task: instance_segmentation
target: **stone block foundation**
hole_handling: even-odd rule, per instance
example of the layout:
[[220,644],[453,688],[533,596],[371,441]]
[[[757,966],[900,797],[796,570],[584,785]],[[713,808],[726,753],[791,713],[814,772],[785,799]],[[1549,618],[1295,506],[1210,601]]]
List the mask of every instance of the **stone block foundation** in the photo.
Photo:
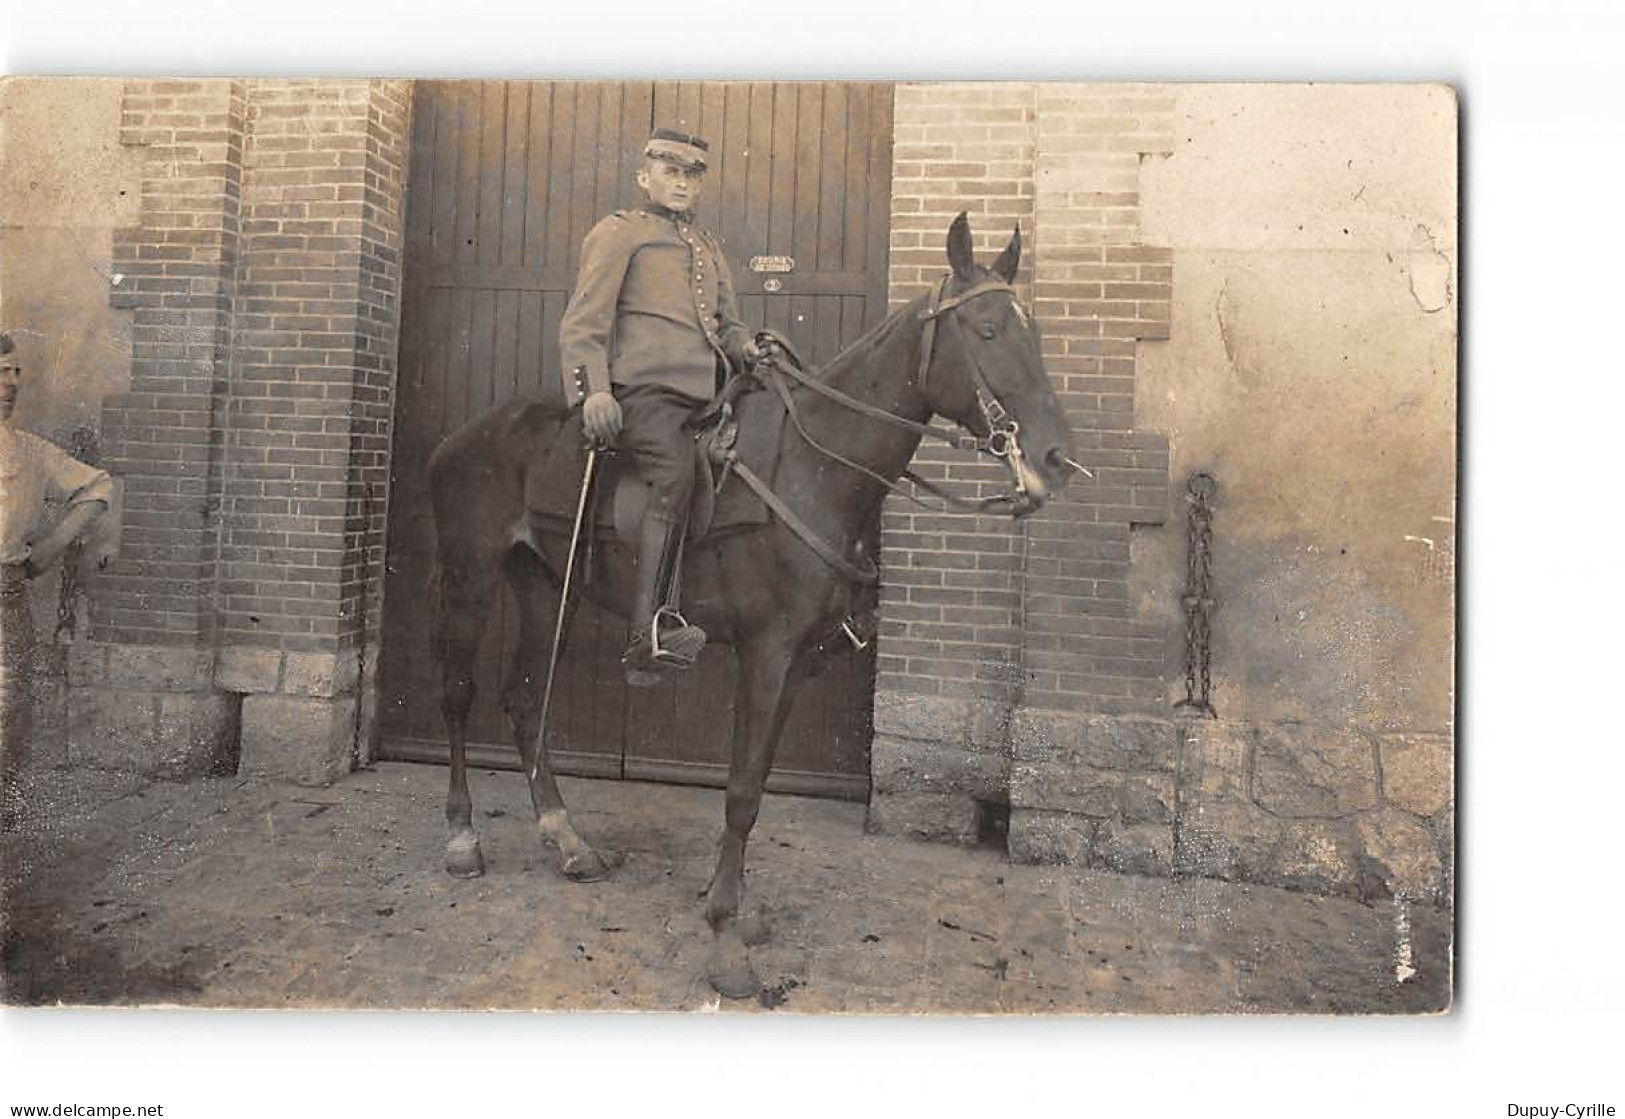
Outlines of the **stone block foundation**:
[[1391,897],[1450,905],[1451,899],[1453,753],[1445,735],[1389,734],[1295,723],[1261,727],[1206,719],[1089,715],[1021,708],[1005,718],[979,717],[975,702],[881,695],[876,706],[875,776],[869,818],[871,830],[963,844],[988,838],[979,815],[990,804],[1008,808],[1006,851],[1015,863],[1079,865],[1138,875],[1215,877],[1370,900]]
[[929,697],[876,692],[874,714],[874,737],[871,750],[872,786],[868,826],[871,832],[966,844],[975,843],[987,830],[990,816],[1003,817],[1009,802],[1008,707],[992,701]]
[[189,650],[83,642],[72,649],[67,700],[66,764],[174,779],[238,771],[314,784],[326,784],[369,758],[370,709],[360,693],[363,679],[372,680],[375,665],[370,651],[365,666],[356,652],[334,655],[258,649],[225,649],[212,657]]

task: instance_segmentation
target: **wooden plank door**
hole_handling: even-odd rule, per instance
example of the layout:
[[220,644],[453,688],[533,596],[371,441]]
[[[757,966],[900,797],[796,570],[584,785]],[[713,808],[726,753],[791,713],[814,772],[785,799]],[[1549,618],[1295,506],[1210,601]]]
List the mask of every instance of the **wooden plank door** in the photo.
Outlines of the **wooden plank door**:
[[[380,703],[384,756],[440,760],[444,754],[438,673],[430,656],[426,587],[434,546],[425,472],[428,455],[441,438],[490,404],[527,392],[559,393],[557,324],[574,283],[582,238],[599,216],[641,201],[634,175],[647,132],[655,124],[696,132],[712,142],[713,164],[698,219],[722,235],[748,324],[777,328],[822,363],[885,315],[892,87],[875,83],[419,82],[416,87],[407,215],[406,268]],[[578,613],[554,708],[561,746],[553,755],[561,772],[717,784],[725,780],[735,672],[731,650],[708,649],[695,670],[650,689],[627,689],[618,668],[624,624],[588,605]],[[806,689],[786,730],[770,788],[856,797],[866,796],[874,659],[867,653],[845,657]],[[517,632],[505,588],[476,666],[480,690],[469,729],[478,765],[517,765],[499,695],[503,664]]]

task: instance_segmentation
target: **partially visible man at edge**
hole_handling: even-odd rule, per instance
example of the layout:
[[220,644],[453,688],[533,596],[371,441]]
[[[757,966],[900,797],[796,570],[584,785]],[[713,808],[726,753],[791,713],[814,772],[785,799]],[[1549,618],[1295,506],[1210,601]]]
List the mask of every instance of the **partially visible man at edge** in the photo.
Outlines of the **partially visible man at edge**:
[[[36,683],[35,648],[37,639],[27,591],[28,581],[51,568],[70,545],[107,512],[114,492],[110,475],[77,460],[44,439],[12,426],[24,374],[13,339],[0,333],[0,830],[14,827],[20,807],[19,773],[28,756]],[[47,502],[62,506],[63,514],[51,523]]]

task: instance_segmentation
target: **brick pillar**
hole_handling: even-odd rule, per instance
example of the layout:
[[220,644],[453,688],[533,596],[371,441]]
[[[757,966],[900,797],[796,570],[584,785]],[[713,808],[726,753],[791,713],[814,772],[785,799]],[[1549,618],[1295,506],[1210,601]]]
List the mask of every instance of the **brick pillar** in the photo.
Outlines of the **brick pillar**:
[[246,154],[232,399],[226,435],[225,529],[222,540],[221,659],[216,684],[243,694],[243,768],[322,781],[345,772],[368,751],[359,704],[376,640],[400,271],[401,226],[408,103],[404,83],[322,80],[255,84],[248,99],[252,131]]
[[[410,88],[402,82],[322,80],[225,83],[131,83],[126,98],[127,132],[152,146],[140,225],[120,237],[135,265],[152,259],[162,267],[133,273],[137,334],[133,391],[109,404],[110,459],[126,485],[124,553],[116,571],[94,591],[97,639],[78,670],[86,735],[152,700],[160,721],[176,694],[222,715],[221,728],[246,770],[317,782],[330,780],[370,753],[370,690],[380,609],[389,439],[399,309],[401,232]],[[230,177],[210,176],[215,166],[167,116],[192,88],[229,99]],[[200,270],[199,212],[230,227],[229,249],[208,258],[215,271],[176,273],[176,261]],[[178,197],[196,212],[179,213],[165,201]],[[177,354],[175,330],[184,327],[187,349]],[[177,361],[192,375],[177,385]]]
[[1082,460],[1096,473],[1030,520],[1022,655],[1026,686],[1012,735],[1010,851],[1018,860],[1095,861],[1119,869],[1166,873],[1172,863],[1177,731],[1168,718],[1163,626],[1138,617],[1130,587],[1136,527],[1162,524],[1167,517],[1169,457],[1166,437],[1134,427],[1135,363],[1140,342],[1167,338],[1171,319],[1172,255],[1169,249],[1140,243],[1139,216],[1140,162],[1171,152],[1174,99],[1158,86],[1039,86],[1035,311],[1045,330],[1045,360],[1074,431]]
[[[1134,428],[1134,363],[1138,341],[1167,337],[1171,303],[1171,253],[1138,243],[1139,161],[1170,146],[1172,101],[1154,87],[987,84],[898,86],[891,263],[893,300],[910,299],[945,270],[944,232],[955,213],[968,210],[984,263],[1006,242],[1014,219],[1022,221],[1027,246],[1017,290],[1033,302],[1044,331],[1046,364],[1076,433],[1082,459],[1098,474],[1020,525],[1005,518],[927,514],[893,500],[883,515],[881,632],[876,693],[871,827],[966,842],[1008,808],[1010,853],[1019,859],[1089,861],[1104,820],[1135,867],[1171,851],[1175,736],[1164,709],[1163,633],[1136,617],[1129,584],[1132,526],[1163,523],[1168,500],[1166,439]],[[960,489],[995,491],[1006,484],[1002,466],[931,447],[917,461]]]
[[[959,842],[972,841],[987,824],[989,808],[1005,804],[1008,781],[1007,726],[1020,686],[1022,565],[1026,539],[1007,517],[932,512],[893,497],[883,508],[881,614],[875,702],[870,823],[872,830]],[[979,261],[991,263],[1019,221],[1028,246],[1016,284],[1025,300],[1032,296],[1033,169],[1037,136],[1034,87],[1027,84],[898,85],[897,89],[889,292],[894,309],[921,294],[947,271],[946,231],[960,210],[969,214]],[[921,474],[968,495],[985,495],[1008,488],[1001,465],[927,441],[913,463]]]

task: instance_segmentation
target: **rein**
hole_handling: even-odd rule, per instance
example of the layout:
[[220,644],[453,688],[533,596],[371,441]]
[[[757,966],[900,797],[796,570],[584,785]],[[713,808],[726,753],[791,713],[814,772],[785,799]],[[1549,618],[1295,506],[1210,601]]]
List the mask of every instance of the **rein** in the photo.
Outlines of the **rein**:
[[1019,468],[1021,452],[1018,440],[1019,425],[998,401],[973,350],[964,343],[961,323],[947,314],[970,299],[997,292],[1015,293],[1012,286],[1000,280],[984,280],[954,297],[942,298],[952,276],[944,276],[920,316],[925,322],[916,381],[924,390],[934,355],[937,323],[945,318],[952,323],[970,363],[978,404],[989,431],[983,436],[966,429],[960,433],[938,425],[912,421],[844,393],[805,371],[798,354],[786,339],[772,331],[763,332],[768,341],[788,354],[791,361],[758,363],[757,377],[770,383],[781,398],[796,430],[809,445],[829,459],[867,476],[892,492],[936,513],[941,511],[884,476],[825,447],[806,430],[789,389],[778,376],[762,377],[763,364],[771,374],[783,374],[803,386],[855,412],[924,437],[936,438],[958,449],[976,451],[1011,461],[1017,480],[1016,492],[971,501],[954,495],[908,469],[901,476],[953,509],[977,513],[1018,503],[1026,495]]

